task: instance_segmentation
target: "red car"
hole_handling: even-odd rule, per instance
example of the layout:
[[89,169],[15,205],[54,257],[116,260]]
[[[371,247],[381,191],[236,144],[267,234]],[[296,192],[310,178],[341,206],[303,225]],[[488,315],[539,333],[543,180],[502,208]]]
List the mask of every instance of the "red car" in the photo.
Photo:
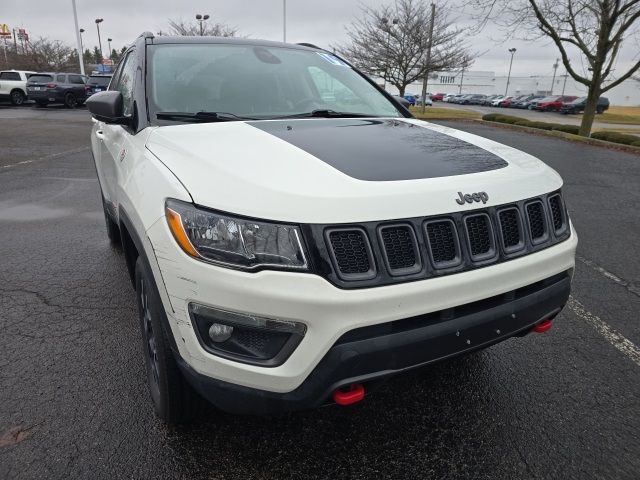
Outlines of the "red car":
[[438,93],[431,95],[431,100],[434,102],[438,101],[442,101],[445,95],[444,93]]
[[537,110],[542,111],[560,111],[560,110],[564,103],[568,103],[571,102],[577,98],[576,96],[551,96],[544,99],[538,102],[537,106],[533,107]]

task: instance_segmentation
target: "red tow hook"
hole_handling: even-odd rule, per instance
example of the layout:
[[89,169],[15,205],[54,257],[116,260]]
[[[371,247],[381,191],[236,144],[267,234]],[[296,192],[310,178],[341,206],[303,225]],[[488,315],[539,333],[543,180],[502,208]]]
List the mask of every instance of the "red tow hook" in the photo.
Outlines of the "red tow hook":
[[544,333],[548,331],[552,328],[552,320],[548,319],[547,319],[533,327],[533,331],[537,333]]
[[353,384],[345,389],[343,388],[335,390],[333,394],[333,399],[336,404],[344,406],[354,404],[364,399],[365,393],[365,387],[361,384]]

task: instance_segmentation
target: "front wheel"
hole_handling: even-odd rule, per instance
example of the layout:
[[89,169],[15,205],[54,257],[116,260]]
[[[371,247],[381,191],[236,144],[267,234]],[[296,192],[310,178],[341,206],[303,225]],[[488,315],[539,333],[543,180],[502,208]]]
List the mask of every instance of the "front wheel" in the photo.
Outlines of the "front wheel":
[[193,418],[196,413],[198,399],[197,395],[183,377],[171,349],[170,342],[162,324],[167,324],[166,314],[153,280],[152,275],[142,258],[138,257],[135,267],[135,281],[139,316],[148,385],[156,415],[169,424],[176,424],[183,423]]
[[10,95],[10,99],[12,104],[16,106],[19,106],[23,104],[26,99],[26,97],[24,93],[20,90],[13,90]]
[[76,107],[78,102],[76,96],[72,93],[67,93],[64,98],[64,105],[68,108],[74,108]]

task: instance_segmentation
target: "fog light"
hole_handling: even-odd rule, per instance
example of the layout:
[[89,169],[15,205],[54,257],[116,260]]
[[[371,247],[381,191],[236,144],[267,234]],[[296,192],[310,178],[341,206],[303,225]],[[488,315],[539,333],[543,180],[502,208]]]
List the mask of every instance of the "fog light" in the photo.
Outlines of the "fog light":
[[208,332],[210,337],[212,341],[217,343],[226,341],[230,338],[233,331],[233,327],[225,325],[218,323],[213,323],[210,327]]
[[189,309],[191,320],[202,347],[210,353],[239,362],[269,367],[281,365],[291,354],[301,341],[306,332],[306,326],[302,323],[289,320],[269,318],[255,315],[228,311],[202,305],[191,303]]

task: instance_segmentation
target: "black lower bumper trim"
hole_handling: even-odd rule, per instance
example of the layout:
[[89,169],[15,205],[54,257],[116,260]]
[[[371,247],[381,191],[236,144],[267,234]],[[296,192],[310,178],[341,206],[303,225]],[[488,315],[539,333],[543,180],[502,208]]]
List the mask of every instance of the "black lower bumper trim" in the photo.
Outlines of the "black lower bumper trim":
[[445,311],[382,325],[388,332],[380,331],[380,326],[366,327],[347,333],[331,348],[304,382],[296,389],[287,393],[276,393],[223,382],[197,373],[183,361],[179,361],[183,373],[196,390],[220,409],[235,413],[260,414],[315,408],[327,403],[336,388],[354,383],[366,383],[492,345],[511,337],[528,333],[537,323],[556,316],[568,300],[571,282],[569,271],[533,285],[487,300]]

